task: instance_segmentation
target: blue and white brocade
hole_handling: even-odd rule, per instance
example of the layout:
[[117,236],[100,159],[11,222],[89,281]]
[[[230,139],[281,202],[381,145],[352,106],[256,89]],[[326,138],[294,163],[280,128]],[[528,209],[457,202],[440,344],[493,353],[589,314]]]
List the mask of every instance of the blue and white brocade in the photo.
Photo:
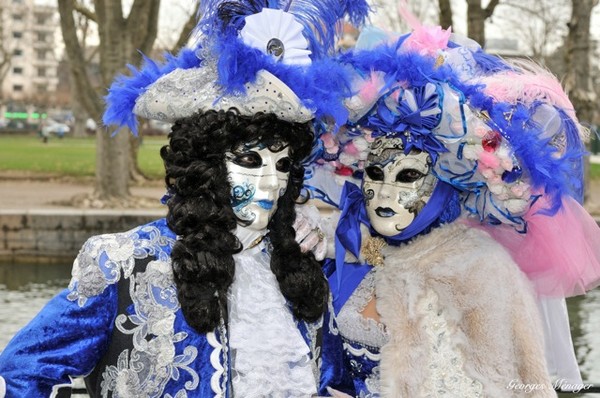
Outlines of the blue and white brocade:
[[[0,375],[6,382],[6,397],[53,397],[60,389],[71,385],[71,378],[84,377],[91,397],[155,397],[176,398],[199,397],[232,397],[230,358],[228,344],[227,325],[223,323],[213,333],[199,334],[187,324],[181,311],[172,272],[170,254],[176,237],[162,219],[124,233],[96,236],[86,242],[74,263],[72,280],[68,288],[52,299],[34,319],[15,336],[0,356]],[[327,396],[327,386],[354,395],[352,384],[344,370],[342,344],[329,310],[318,323],[295,322],[309,349],[316,377],[319,395]]]

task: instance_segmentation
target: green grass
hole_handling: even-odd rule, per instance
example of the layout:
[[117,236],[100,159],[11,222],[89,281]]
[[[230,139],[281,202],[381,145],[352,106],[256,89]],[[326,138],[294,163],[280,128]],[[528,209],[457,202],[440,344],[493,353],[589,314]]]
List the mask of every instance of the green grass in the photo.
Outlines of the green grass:
[[[5,136],[0,134],[0,171],[21,171],[37,173],[49,173],[63,176],[82,177],[95,176],[95,138],[77,138],[67,137],[60,139],[52,136],[47,144],[42,143],[41,139],[36,136]],[[142,171],[150,178],[159,179],[164,176],[164,168],[159,153],[160,148],[167,143],[167,137],[145,137],[138,156],[138,163]]]
[[[19,171],[52,174],[63,176],[80,177],[95,176],[95,138],[78,138],[66,137],[62,139],[51,137],[48,143],[44,145],[38,136],[26,136],[4,135],[0,134],[0,171]],[[155,179],[162,179],[164,175],[164,168],[159,153],[160,148],[167,143],[167,137],[145,137],[138,156],[138,163],[142,171],[149,177]],[[600,179],[600,164],[591,164],[590,175],[591,179]]]
[[590,178],[593,179],[600,179],[600,164],[592,163],[590,165]]

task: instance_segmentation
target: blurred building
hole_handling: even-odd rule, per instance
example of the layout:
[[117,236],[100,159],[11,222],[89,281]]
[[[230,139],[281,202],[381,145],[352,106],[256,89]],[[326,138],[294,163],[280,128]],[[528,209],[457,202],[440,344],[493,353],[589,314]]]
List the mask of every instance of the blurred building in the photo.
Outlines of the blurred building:
[[56,91],[58,83],[57,71],[58,67],[58,61],[55,51],[59,29],[59,21],[58,12],[55,6],[41,5],[35,4],[33,0],[0,0],[0,103],[2,107],[0,117],[6,117],[10,119],[13,113],[31,112],[31,108],[47,108],[52,106],[52,96]]

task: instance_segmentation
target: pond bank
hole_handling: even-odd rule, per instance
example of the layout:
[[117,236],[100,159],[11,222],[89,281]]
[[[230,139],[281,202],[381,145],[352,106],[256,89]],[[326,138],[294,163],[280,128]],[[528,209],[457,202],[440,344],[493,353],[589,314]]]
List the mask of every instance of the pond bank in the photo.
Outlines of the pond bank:
[[125,231],[158,218],[164,217],[167,209],[121,210],[64,209],[33,209],[29,210],[7,209],[0,209],[0,263],[57,264],[71,263],[76,256],[84,242],[93,235]]

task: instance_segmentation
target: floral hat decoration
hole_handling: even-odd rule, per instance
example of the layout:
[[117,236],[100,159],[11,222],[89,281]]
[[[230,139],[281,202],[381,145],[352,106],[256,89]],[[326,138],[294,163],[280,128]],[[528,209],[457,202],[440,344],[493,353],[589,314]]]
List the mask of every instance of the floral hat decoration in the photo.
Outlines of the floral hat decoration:
[[328,185],[326,198],[338,203],[342,212],[337,231],[355,231],[354,239],[336,242],[357,256],[360,249],[360,223],[370,225],[359,203],[363,198],[359,186],[367,154],[377,150],[381,138],[388,138],[407,154],[414,149],[429,153],[432,164],[432,173],[438,180],[430,200],[409,227],[396,236],[386,238],[387,244],[399,244],[440,224],[466,214],[474,227],[484,228],[508,249],[541,294],[563,297],[584,292],[600,282],[600,229],[579,203],[582,198],[582,159],[587,132],[578,122],[572,105],[556,78],[548,72],[528,61],[506,61],[486,53],[474,42],[437,27],[426,27],[416,24],[412,33],[400,37],[366,29],[354,50],[340,57],[340,62],[354,69],[353,96],[346,100],[350,122],[338,133],[326,133],[320,136],[320,151],[313,168],[347,183],[336,192]]
[[104,124],[130,128],[133,133],[137,134],[137,116],[168,122],[192,115],[200,110],[237,108],[242,115],[252,115],[258,112],[272,112],[285,121],[306,122],[315,118],[332,118],[338,123],[344,123],[347,113],[341,101],[350,92],[345,69],[331,59],[343,20],[347,19],[356,24],[361,24],[370,9],[364,0],[209,0],[200,2],[199,19],[196,29],[197,42],[191,48],[184,48],[175,56],[166,54],[166,61],[160,64],[146,57],[141,70],[130,66],[131,75],[118,77],[111,87],[106,98],[107,108],[103,118]]

